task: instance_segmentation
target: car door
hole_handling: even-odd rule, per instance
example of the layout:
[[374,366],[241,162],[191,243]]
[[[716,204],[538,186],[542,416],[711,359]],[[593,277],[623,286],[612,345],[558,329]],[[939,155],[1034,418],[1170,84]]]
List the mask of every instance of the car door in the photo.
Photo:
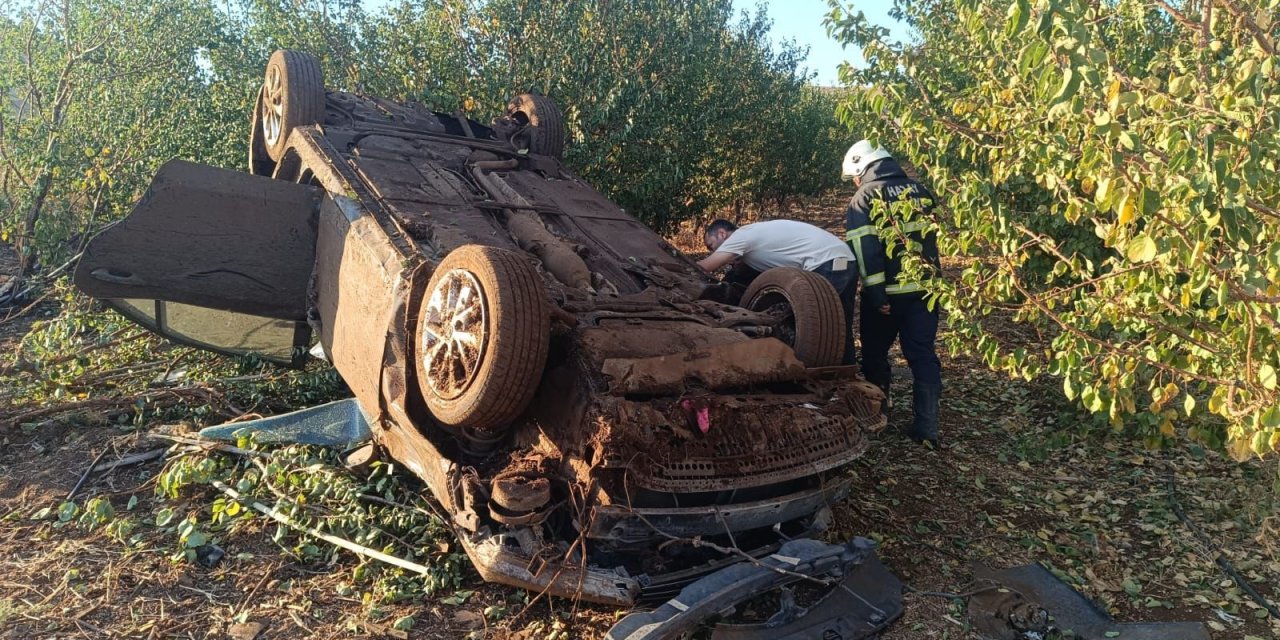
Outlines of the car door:
[[307,324],[308,288],[314,265],[318,203],[324,194],[321,189],[173,159],[163,166],[129,216],[100,233],[89,243],[75,273],[74,282],[84,292],[103,301],[133,321],[172,340],[215,351],[237,355],[253,354],[281,364],[301,365],[311,335]]

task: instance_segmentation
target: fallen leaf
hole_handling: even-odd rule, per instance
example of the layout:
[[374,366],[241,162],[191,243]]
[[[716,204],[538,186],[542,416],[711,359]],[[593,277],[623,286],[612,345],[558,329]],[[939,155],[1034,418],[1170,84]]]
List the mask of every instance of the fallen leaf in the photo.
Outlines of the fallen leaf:
[[470,628],[477,628],[483,625],[483,616],[478,613],[468,610],[457,610],[452,617],[452,621],[456,624]]

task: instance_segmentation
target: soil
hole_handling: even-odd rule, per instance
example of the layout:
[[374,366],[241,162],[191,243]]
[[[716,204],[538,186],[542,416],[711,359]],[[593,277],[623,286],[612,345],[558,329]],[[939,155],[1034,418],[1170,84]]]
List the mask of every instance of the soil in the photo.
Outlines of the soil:
[[[972,356],[944,354],[943,450],[915,446],[891,428],[871,436],[870,450],[855,466],[855,490],[836,510],[830,540],[862,535],[878,541],[880,558],[914,590],[906,594],[906,614],[884,635],[885,640],[975,639],[961,602],[920,592],[962,592],[973,587],[971,563],[978,560],[996,568],[1042,561],[1121,621],[1206,621],[1215,640],[1277,637],[1280,628],[1214,564],[1214,550],[1205,547],[1173,511],[1168,480],[1176,482],[1179,505],[1255,588],[1273,601],[1280,599],[1280,549],[1276,549],[1278,472],[1274,461],[1239,464],[1186,443],[1172,451],[1150,451],[1135,443],[1079,428],[1085,419],[1063,401],[1055,379],[1029,383],[993,374]],[[393,637],[392,621],[404,615],[416,618],[408,638],[459,638],[472,631],[489,638],[542,638],[563,627],[568,637],[597,638],[621,615],[616,609],[543,599],[527,609],[517,591],[484,583],[469,569],[462,589],[475,593],[391,603],[364,602],[341,591],[359,562],[347,554],[331,565],[308,562],[271,543],[272,527],[260,519],[222,535],[226,557],[213,569],[173,559],[173,539],[143,534],[131,545],[97,530],[31,517],[44,508],[56,509],[99,452],[104,462],[159,446],[146,435],[155,424],[127,430],[88,413],[63,419],[0,428],[0,638],[225,638],[234,623],[262,624],[261,638]],[[95,496],[109,500],[117,514],[150,514],[165,505],[180,513],[205,511],[216,494],[203,492],[165,503],[154,497],[154,483],[163,463],[155,461],[96,475],[79,490],[78,505]],[[33,323],[57,311],[52,305],[0,324],[0,367]],[[838,226],[846,194],[837,194],[783,213]],[[909,421],[910,376],[896,376],[892,426]],[[29,408],[4,401],[0,418]],[[484,617],[490,606],[508,613]]]

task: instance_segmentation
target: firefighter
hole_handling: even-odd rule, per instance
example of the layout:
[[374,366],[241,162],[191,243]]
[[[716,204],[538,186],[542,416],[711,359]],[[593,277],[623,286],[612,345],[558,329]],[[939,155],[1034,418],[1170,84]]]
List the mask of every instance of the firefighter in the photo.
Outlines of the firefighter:
[[726,265],[733,264],[730,280],[746,285],[753,276],[775,267],[793,267],[816,273],[831,283],[840,298],[845,317],[844,329],[845,337],[842,364],[851,365],[855,360],[852,336],[852,327],[857,279],[853,265],[854,257],[848,246],[830,232],[804,222],[789,220],[773,220],[744,225],[740,228],[727,220],[715,220],[704,229],[704,242],[710,254],[697,264],[709,274]]
[[[902,252],[916,249],[935,270],[940,268],[935,235],[922,233],[924,222],[936,202],[934,195],[924,186],[909,177],[890,153],[862,139],[850,147],[843,160],[842,177],[852,181],[857,189],[846,212],[847,239],[854,251],[862,280],[861,319],[860,331],[863,374],[889,396],[892,373],[887,355],[894,340],[898,340],[912,373],[914,420],[905,433],[914,441],[939,447],[938,407],[942,386],[940,363],[934,348],[940,314],[926,301],[927,291],[918,283],[898,283]],[[878,230],[877,225],[896,227],[899,240],[890,258]],[[905,222],[892,220],[907,206],[913,206],[917,213]],[[887,400],[884,409],[886,413],[890,405]]]

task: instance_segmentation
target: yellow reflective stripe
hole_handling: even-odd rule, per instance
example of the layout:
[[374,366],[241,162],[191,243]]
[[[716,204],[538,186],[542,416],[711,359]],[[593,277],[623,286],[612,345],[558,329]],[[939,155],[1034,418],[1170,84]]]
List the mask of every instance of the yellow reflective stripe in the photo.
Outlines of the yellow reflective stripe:
[[884,283],[886,278],[885,273],[881,272],[864,277],[864,284],[867,286],[876,286]]
[[876,228],[872,227],[861,227],[850,231],[844,235],[849,239],[849,245],[854,251],[854,261],[858,263],[858,275],[863,276],[863,279],[867,279],[867,261],[863,256],[863,242],[860,238],[868,235],[864,233],[855,237],[854,234],[859,233],[864,229],[871,229],[872,233],[876,233]]
[[901,228],[903,233],[911,233],[923,230],[927,227],[927,222],[922,220],[916,220],[918,221],[913,221],[903,224]]
[[848,230],[846,234],[846,240],[850,242],[854,242],[865,236],[876,234],[876,228],[871,225],[867,225],[854,229]]
[[907,283],[903,284],[895,284],[886,286],[885,289],[886,293],[891,294],[904,294],[925,291],[925,288],[919,283]]

